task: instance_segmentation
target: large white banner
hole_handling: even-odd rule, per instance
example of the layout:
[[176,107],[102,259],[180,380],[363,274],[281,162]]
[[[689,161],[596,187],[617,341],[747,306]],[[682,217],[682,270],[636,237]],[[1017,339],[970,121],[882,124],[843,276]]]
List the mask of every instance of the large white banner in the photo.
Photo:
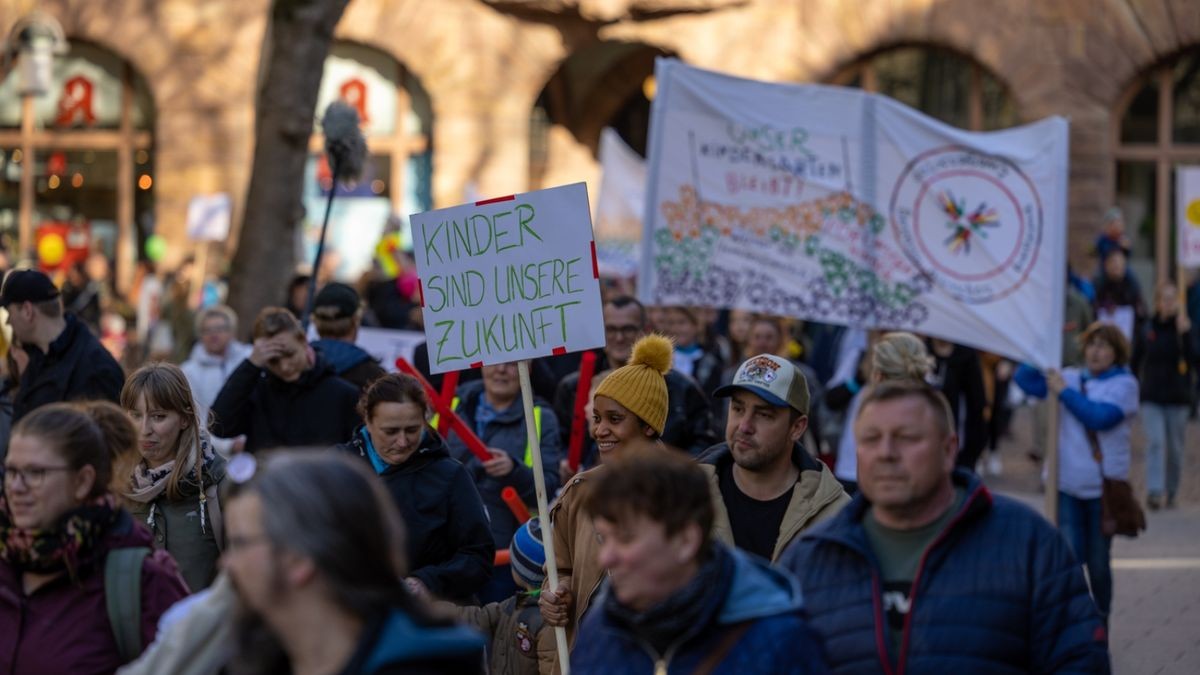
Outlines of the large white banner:
[[1177,232],[1178,264],[1183,267],[1200,267],[1200,166],[1188,166],[1176,168],[1177,180],[1176,198],[1177,204]]
[[437,373],[603,347],[605,342],[595,250],[585,183],[578,183],[411,215],[415,259],[420,282],[422,307],[431,371]]
[[601,168],[601,182],[596,206],[595,225],[598,264],[601,276],[626,278],[636,276],[640,263],[642,232],[642,220],[645,208],[646,161],[624,142],[614,129],[606,127],[601,132],[598,156]]
[[736,308],[853,326],[910,330],[981,348],[1043,367],[1059,366],[1066,261],[1065,257],[1068,126],[1063,118],[1050,118],[1022,127],[983,134],[957,130],[885,97],[847,88],[756,82],[697,69],[663,58],[655,67],[658,90],[652,109],[640,296],[648,304]]

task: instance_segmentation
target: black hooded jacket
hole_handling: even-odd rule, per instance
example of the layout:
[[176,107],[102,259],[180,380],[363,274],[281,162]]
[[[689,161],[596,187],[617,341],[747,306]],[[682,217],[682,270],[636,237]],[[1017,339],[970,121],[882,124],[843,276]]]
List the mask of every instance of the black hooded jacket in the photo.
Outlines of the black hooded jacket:
[[[485,585],[492,575],[495,549],[487,517],[479,494],[467,470],[448,454],[444,441],[433,429],[426,427],[419,449],[400,465],[389,465],[379,474],[404,519],[409,569],[435,595],[452,601],[467,602]],[[370,464],[364,428],[359,427],[349,442],[339,445],[338,450],[355,454]]]
[[13,404],[13,420],[14,424],[32,410],[51,403],[75,400],[106,400],[117,403],[125,380],[125,374],[118,363],[90,332],[86,326],[72,315],[66,314],[66,328],[49,346],[48,353],[43,353],[34,345],[25,345],[29,355],[29,363],[22,375],[19,389]]
[[246,450],[252,452],[262,449],[282,447],[332,446],[350,437],[361,421],[356,410],[359,393],[357,388],[337,376],[321,355],[317,354],[315,364],[292,383],[285,382],[246,359],[233,371],[211,407],[213,416],[212,435],[223,438],[246,435]]

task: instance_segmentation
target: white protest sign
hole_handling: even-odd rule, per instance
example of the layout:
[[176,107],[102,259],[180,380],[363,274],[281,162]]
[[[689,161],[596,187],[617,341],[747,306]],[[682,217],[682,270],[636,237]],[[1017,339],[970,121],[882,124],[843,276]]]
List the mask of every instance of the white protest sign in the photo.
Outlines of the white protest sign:
[[199,195],[192,198],[187,211],[187,234],[189,239],[193,241],[224,241],[229,235],[232,208],[230,195],[226,193],[219,193],[208,195]]
[[602,175],[596,207],[595,228],[598,264],[601,276],[628,278],[636,276],[640,262],[642,231],[642,219],[644,214],[646,173],[645,161],[621,139],[612,128],[607,127],[602,130],[598,154]]
[[594,243],[585,184],[569,185],[411,215],[414,254],[419,278],[431,373],[437,373],[598,348],[605,344]]
[[1051,118],[1016,128],[978,134],[956,129],[883,96],[849,88],[759,82],[696,69],[673,60],[659,59],[656,66],[657,95],[652,106],[640,296],[646,304],[734,308],[859,327],[912,330],[1050,368],[1059,366],[1065,277],[1068,124],[1064,118]]
[[1178,264],[1183,267],[1200,267],[1200,166],[1188,166],[1176,168],[1177,180],[1176,198],[1177,202],[1177,248]]

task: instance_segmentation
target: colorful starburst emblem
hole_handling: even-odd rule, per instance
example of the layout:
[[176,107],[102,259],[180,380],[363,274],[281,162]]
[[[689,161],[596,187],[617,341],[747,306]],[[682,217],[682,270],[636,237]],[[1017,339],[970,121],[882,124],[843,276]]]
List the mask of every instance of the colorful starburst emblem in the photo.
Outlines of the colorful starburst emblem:
[[946,225],[952,232],[944,241],[952,253],[959,253],[966,255],[970,253],[972,239],[976,237],[987,239],[987,228],[994,228],[999,226],[997,211],[984,202],[968,214],[965,200],[956,200],[952,192],[947,190],[939,194],[940,206],[948,217]]

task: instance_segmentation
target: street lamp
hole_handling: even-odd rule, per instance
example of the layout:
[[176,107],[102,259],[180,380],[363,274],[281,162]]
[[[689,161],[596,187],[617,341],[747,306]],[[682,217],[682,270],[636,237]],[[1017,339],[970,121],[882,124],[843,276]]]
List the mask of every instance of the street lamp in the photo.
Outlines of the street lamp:
[[18,258],[31,249],[35,170],[35,159],[33,139],[35,118],[34,111],[34,99],[50,92],[54,56],[67,53],[68,45],[62,27],[56,19],[43,12],[33,12],[18,20],[7,36],[3,50],[6,72],[13,59],[17,59],[18,90],[22,98],[22,162],[20,184],[18,240]]

